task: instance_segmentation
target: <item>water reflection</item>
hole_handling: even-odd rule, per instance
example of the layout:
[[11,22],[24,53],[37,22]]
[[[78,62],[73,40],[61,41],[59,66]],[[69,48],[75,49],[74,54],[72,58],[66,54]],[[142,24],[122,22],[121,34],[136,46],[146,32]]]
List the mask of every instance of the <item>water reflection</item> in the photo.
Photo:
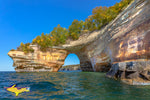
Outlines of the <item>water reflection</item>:
[[[63,99],[68,100],[72,99],[74,100],[78,100],[82,99],[87,100],[134,100],[149,100],[150,96],[149,92],[150,90],[150,86],[132,86],[124,84],[121,82],[110,79],[105,77],[105,73],[85,72],[65,73],[61,72],[57,73],[15,73],[10,72],[8,73],[2,73],[1,71],[0,82],[0,99],[5,99],[3,98],[10,99],[33,99],[31,100],[38,99],[50,99],[59,100]],[[2,87],[7,87],[11,85],[16,83],[18,87],[30,87],[30,92],[28,93],[24,93],[18,95],[20,96],[16,97],[13,93],[11,93],[7,91]]]

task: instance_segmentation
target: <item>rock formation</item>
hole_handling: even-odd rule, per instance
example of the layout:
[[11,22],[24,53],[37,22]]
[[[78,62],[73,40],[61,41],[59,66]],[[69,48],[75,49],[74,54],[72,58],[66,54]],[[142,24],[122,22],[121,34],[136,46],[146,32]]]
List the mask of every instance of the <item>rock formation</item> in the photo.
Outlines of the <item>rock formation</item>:
[[78,65],[67,65],[63,66],[58,70],[61,71],[81,71],[80,64],[76,64]]
[[[66,51],[69,53],[74,53],[78,56],[80,60],[80,64],[82,71],[92,71],[103,72],[101,71],[107,72],[107,76],[112,78],[119,79],[130,84],[149,84],[150,80],[150,26],[150,1],[148,0],[134,0],[133,2],[110,23],[102,29],[98,31],[95,31],[89,34],[88,34],[76,41],[72,41],[68,44],[63,45],[56,48],[67,50]],[[64,53],[63,60],[64,60],[67,54],[68,53]],[[13,60],[17,58],[15,58],[11,56]],[[32,64],[27,63],[30,65]]]
[[118,17],[100,31],[96,31],[92,33],[86,37],[81,39],[81,40],[71,42],[70,44],[63,45],[64,48],[70,50],[74,50],[79,51],[75,53],[79,56],[81,62],[81,66],[85,64],[84,62],[88,62],[90,67],[90,65],[91,65],[94,71],[108,71],[107,76],[113,78],[118,79],[116,78],[120,79],[129,84],[149,84],[150,78],[150,25],[150,1],[148,0],[135,0],[121,13],[117,16]]
[[9,51],[8,55],[12,58],[14,62],[13,66],[14,66],[16,71],[19,72],[33,72],[33,71],[35,72],[44,71],[57,72],[59,69],[64,63],[64,61],[67,55],[67,51],[65,50],[52,48],[48,48],[50,49],[46,52],[44,52],[40,51],[39,47],[36,45],[31,45],[30,47],[34,49],[34,53],[30,53],[26,54],[24,52],[15,50],[11,51]]

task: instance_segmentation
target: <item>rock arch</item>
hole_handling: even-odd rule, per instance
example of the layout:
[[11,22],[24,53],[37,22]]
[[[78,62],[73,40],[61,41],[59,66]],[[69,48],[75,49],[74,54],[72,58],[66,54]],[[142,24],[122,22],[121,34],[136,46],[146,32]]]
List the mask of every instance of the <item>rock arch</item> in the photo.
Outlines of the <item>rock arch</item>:
[[[135,79],[142,78],[143,80],[146,79],[150,81],[150,74],[149,76],[150,68],[150,15],[150,1],[148,0],[135,0],[110,23],[102,29],[98,31],[95,31],[91,33],[85,34],[82,36],[76,41],[70,41],[70,43],[61,46],[53,47],[52,49],[60,50],[64,50],[65,53],[62,53],[62,59],[56,60],[56,61],[58,65],[54,71],[58,71],[57,70],[63,62],[68,53],[76,53],[79,58],[81,63],[80,63],[83,71],[106,71],[110,70],[107,74],[107,76],[112,77],[127,79]],[[7,54],[14,59],[14,65],[19,66],[21,65],[23,67],[21,62],[19,62],[18,58],[20,57],[15,55],[17,51],[11,51]],[[27,62],[31,55],[29,54],[27,58],[27,56],[23,57]],[[133,85],[133,80],[132,83]]]

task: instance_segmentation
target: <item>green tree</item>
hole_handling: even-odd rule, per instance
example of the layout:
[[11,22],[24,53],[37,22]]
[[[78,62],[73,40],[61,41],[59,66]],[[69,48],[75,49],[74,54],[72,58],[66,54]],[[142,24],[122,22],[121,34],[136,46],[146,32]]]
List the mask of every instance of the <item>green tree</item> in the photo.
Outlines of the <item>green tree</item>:
[[17,50],[22,51],[26,54],[30,52],[34,52],[35,51],[31,48],[30,47],[30,43],[27,43],[25,44],[21,42],[20,46],[17,48]]
[[94,22],[93,16],[90,16],[85,20],[84,25],[84,30],[93,31],[97,29],[96,24]]
[[82,29],[83,31],[84,22],[82,21],[74,20],[70,26],[69,27],[69,33],[72,39],[74,40],[78,39],[81,32]]
[[66,43],[66,40],[68,37],[69,36],[68,31],[66,28],[62,28],[59,24],[58,26],[54,28],[52,32],[51,31],[52,41],[53,45],[57,45]]
[[[69,29],[64,28],[59,25],[52,30],[53,31],[48,34],[46,34],[42,33],[41,36],[37,36],[34,40],[33,38],[32,44],[36,44],[41,47],[39,48],[43,51],[46,51],[48,47],[53,46],[57,46],[61,44],[65,44],[67,39],[72,38],[73,40],[77,40],[83,31],[84,34],[90,31],[90,32],[95,30],[99,30],[104,26],[108,24],[110,22],[127,6],[133,0],[123,0],[119,3],[117,3],[113,6],[109,7],[102,7],[102,6],[94,8],[91,15],[84,21],[86,22],[82,21],[74,20],[70,26],[69,25]],[[34,52],[33,49],[30,48],[30,43],[26,43],[26,44],[21,43],[19,48],[18,46],[17,50],[20,50],[26,52],[24,53]]]

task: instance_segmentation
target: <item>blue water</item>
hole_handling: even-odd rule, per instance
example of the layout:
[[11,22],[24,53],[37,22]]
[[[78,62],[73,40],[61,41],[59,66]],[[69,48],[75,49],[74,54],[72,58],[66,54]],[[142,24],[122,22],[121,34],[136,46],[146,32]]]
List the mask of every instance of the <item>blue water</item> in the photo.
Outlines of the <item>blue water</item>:
[[[150,86],[133,86],[127,85],[119,81],[116,81],[112,79],[106,78],[104,73],[88,72],[78,72],[62,73],[64,72],[52,73],[45,72],[37,73],[25,73],[5,72],[0,72],[0,100],[28,100],[150,100]],[[30,87],[30,92],[26,92],[22,93],[17,97],[16,98],[15,94],[8,91],[6,91],[4,87],[8,87],[12,85],[17,83],[17,87]]]

